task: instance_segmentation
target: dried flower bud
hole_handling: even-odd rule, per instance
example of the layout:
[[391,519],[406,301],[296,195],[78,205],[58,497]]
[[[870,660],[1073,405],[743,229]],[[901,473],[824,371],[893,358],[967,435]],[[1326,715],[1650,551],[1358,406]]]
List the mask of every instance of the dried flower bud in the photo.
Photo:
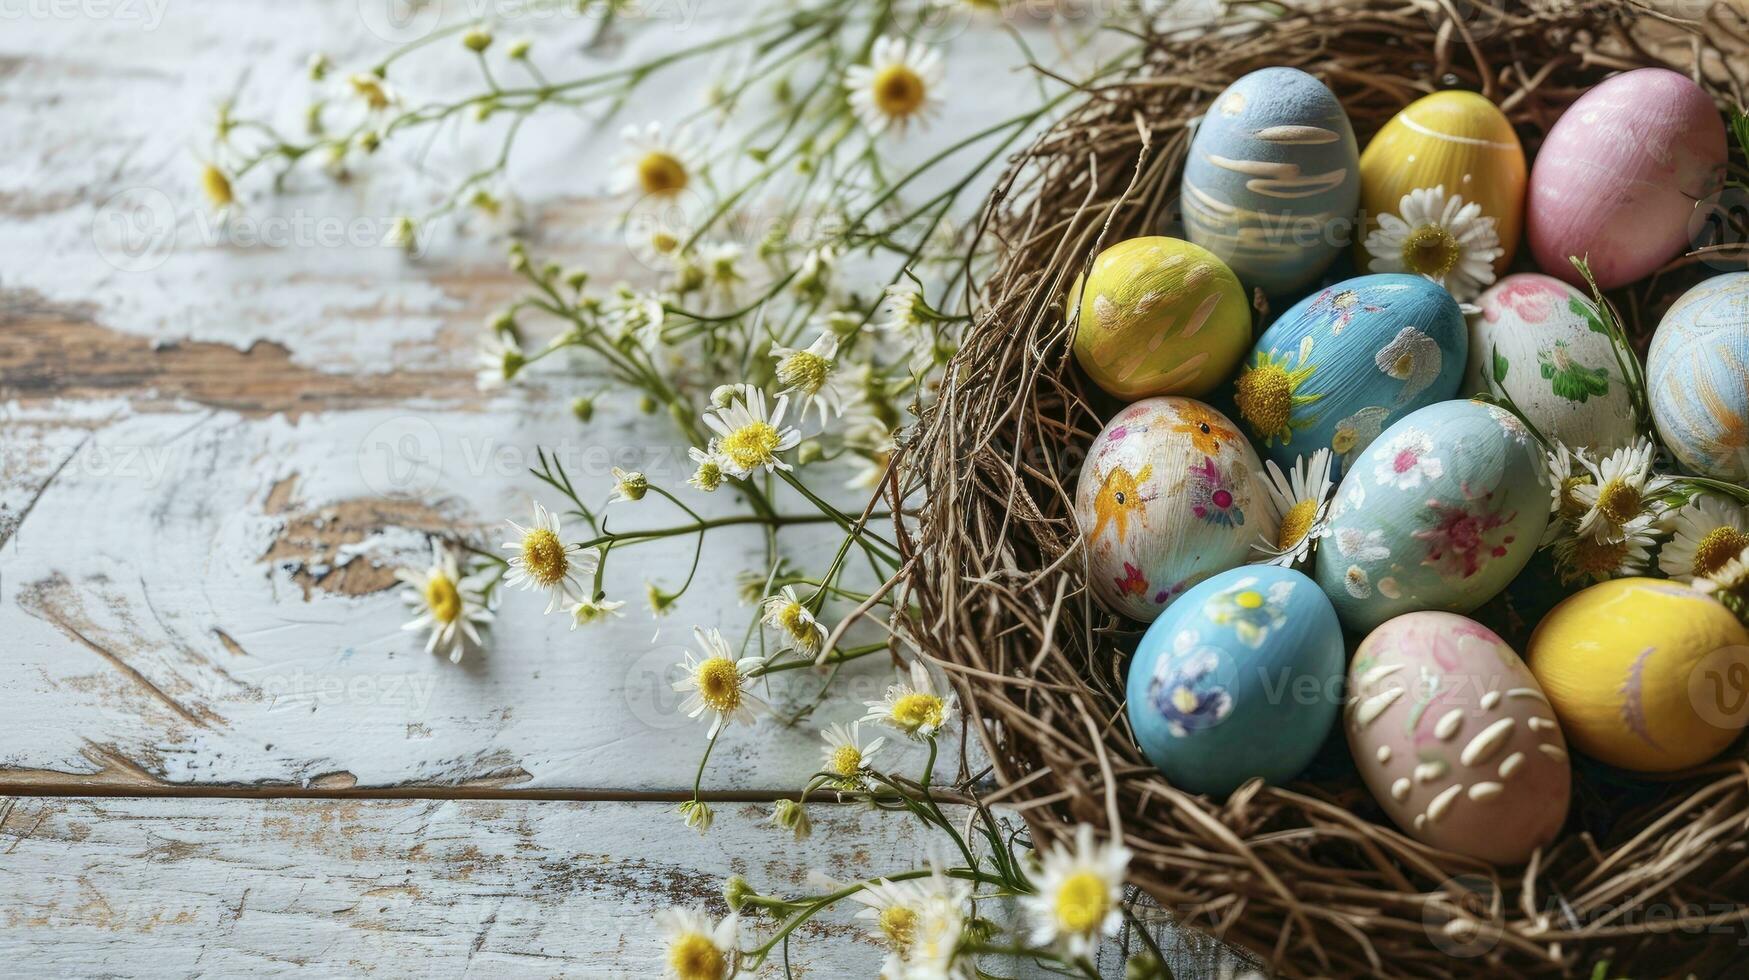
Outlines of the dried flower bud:
[[776,804],[771,822],[780,827],[792,831],[798,841],[805,839],[811,834],[811,823],[802,804],[790,799],[779,799]]
[[532,42],[527,39],[520,39],[512,44],[507,50],[508,57],[515,60],[525,60],[528,56]]
[[586,396],[577,396],[571,403],[572,414],[581,422],[587,424],[592,420],[595,408],[594,400]]
[[494,39],[492,33],[480,28],[473,28],[464,33],[462,37],[462,43],[465,48],[477,54],[482,53],[490,47]]

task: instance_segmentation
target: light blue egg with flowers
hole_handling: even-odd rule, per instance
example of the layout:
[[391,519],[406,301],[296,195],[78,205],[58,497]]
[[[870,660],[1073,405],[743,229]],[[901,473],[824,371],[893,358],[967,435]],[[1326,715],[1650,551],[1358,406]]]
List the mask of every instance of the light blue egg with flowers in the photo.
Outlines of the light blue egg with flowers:
[[1189,240],[1220,257],[1245,285],[1279,296],[1302,288],[1321,274],[1351,240],[1360,193],[1359,149],[1348,117],[1333,93],[1315,77],[1292,67],[1269,67],[1242,76],[1214,99],[1199,125],[1188,152],[1181,187],[1185,230]]
[[1468,355],[1469,333],[1462,312],[1447,290],[1422,277],[1402,274],[1373,274],[1350,279],[1310,295],[1283,313],[1258,339],[1235,380],[1234,401],[1240,419],[1262,455],[1286,469],[1299,457],[1327,447],[1333,452],[1332,476],[1339,475],[1385,428],[1419,408],[1455,397],[1462,381]]
[[1127,681],[1127,715],[1141,751],[1177,788],[1224,797],[1253,776],[1278,784],[1294,778],[1314,757],[1339,712],[1345,647],[1337,616],[1318,584],[1300,572],[1270,564],[1228,569],[1190,588],[1160,615],[1144,635],[1130,663]]
[[1428,609],[1468,614],[1495,596],[1519,574],[1535,552],[1548,521],[1551,499],[1543,453],[1522,421],[1506,409],[1482,402],[1457,400],[1438,403],[1413,412],[1387,429],[1349,466],[1332,501],[1326,534],[1318,543],[1314,575],[1346,628],[1360,635],[1401,614]]
[[1700,475],[1739,483],[1749,480],[1749,272],[1736,272],[1705,279],[1680,296],[1659,323],[1649,350],[1646,377],[1651,414],[1660,437],[1687,470]]

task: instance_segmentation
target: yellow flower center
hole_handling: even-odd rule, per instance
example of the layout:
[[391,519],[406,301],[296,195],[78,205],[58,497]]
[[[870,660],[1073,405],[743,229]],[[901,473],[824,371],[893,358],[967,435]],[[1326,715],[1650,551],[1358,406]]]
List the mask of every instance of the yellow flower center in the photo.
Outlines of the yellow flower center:
[[934,729],[942,724],[944,713],[944,705],[941,698],[929,693],[913,692],[899,697],[890,708],[890,718],[903,729],[911,733],[926,728]]
[[1242,373],[1237,380],[1235,399],[1242,416],[1258,434],[1268,436],[1288,428],[1291,415],[1294,386],[1292,380],[1280,365],[1266,364]]
[[811,651],[819,647],[819,634],[813,627],[813,622],[805,607],[800,602],[790,602],[783,607],[777,618],[779,625],[792,640],[805,649]]
[[1569,519],[1575,519],[1582,515],[1585,509],[1584,505],[1573,492],[1578,487],[1592,484],[1591,478],[1585,474],[1567,477],[1562,483],[1560,502],[1560,515]]
[[830,770],[838,775],[846,777],[854,776],[860,769],[862,764],[862,752],[854,745],[847,744],[838,747],[832,755],[829,765]]
[[778,431],[767,422],[756,421],[741,427],[723,439],[719,449],[740,467],[746,469],[768,464],[775,459],[775,450],[781,440]]
[[231,183],[223,172],[211,164],[205,164],[200,175],[202,187],[210,203],[216,208],[223,208],[235,202]]
[[878,921],[881,932],[885,935],[895,951],[904,955],[914,943],[918,916],[914,910],[905,906],[893,905],[881,910]]
[[1317,500],[1307,499],[1295,503],[1283,516],[1278,533],[1277,547],[1285,551],[1296,545],[1306,537],[1312,526],[1317,507]]
[[722,951],[705,935],[698,933],[686,933],[675,940],[669,948],[669,965],[674,975],[684,980],[721,980],[727,973],[727,961]]
[[696,484],[702,489],[709,491],[717,489],[721,484],[723,476],[720,466],[714,462],[708,462],[701,463],[694,477]]
[[1615,525],[1623,525],[1638,515],[1642,508],[1642,498],[1640,492],[1633,486],[1619,479],[1611,479],[1598,493],[1598,510]]
[[1067,878],[1057,891],[1055,907],[1057,921],[1061,931],[1073,934],[1088,934],[1097,929],[1104,920],[1111,908],[1109,890],[1104,880],[1092,871],[1081,871]]
[[1692,574],[1699,576],[1710,576],[1740,554],[1745,547],[1749,547],[1749,536],[1729,526],[1721,526],[1707,533],[1696,547],[1692,561]]
[[674,155],[661,151],[651,151],[644,154],[637,162],[636,171],[640,185],[645,193],[655,195],[676,193],[687,186],[689,178],[685,165]]
[[1613,543],[1598,541],[1589,537],[1579,538],[1572,552],[1572,565],[1578,571],[1591,577],[1605,577],[1618,571],[1630,548],[1625,540]]
[[697,666],[695,676],[695,682],[701,698],[707,707],[720,713],[732,712],[740,706],[742,698],[741,677],[734,661],[720,656],[707,659]]
[[460,615],[462,610],[462,602],[456,585],[447,575],[433,574],[428,578],[424,591],[424,599],[433,616],[438,622],[446,624],[454,622]]
[[1194,692],[1185,686],[1178,686],[1173,690],[1172,695],[1173,704],[1181,713],[1191,713],[1197,706],[1198,701]]
[[820,355],[807,351],[798,351],[784,358],[778,365],[777,374],[779,382],[785,386],[811,394],[817,393],[824,387],[830,372],[830,362]]
[[525,535],[522,550],[522,559],[530,575],[542,586],[552,586],[563,580],[569,570],[569,558],[564,545],[553,531],[542,527],[530,531]]
[[874,78],[871,86],[874,105],[883,114],[892,118],[906,118],[917,112],[922,107],[928,90],[923,79],[907,65],[895,64],[882,69]]
[[1442,278],[1455,266],[1461,255],[1461,247],[1448,231],[1437,225],[1425,225],[1416,229],[1406,238],[1402,247],[1401,256],[1404,266],[1410,271],[1418,274]]

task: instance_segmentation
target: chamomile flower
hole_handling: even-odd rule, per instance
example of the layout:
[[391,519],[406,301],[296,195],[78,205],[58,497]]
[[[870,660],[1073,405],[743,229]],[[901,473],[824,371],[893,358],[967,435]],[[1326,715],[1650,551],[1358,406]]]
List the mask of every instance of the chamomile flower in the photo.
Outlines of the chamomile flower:
[[827,244],[807,250],[790,287],[804,297],[816,298],[825,296],[831,277],[836,269],[839,253],[835,246]]
[[738,916],[732,913],[716,923],[701,912],[689,909],[668,909],[660,918],[666,937],[668,975],[679,980],[723,980],[734,975],[737,968]]
[[1708,575],[1695,577],[1692,584],[1695,588],[1702,592],[1715,595],[1726,594],[1741,597],[1749,588],[1749,548],[1745,548],[1742,552],[1726,561],[1715,571]]
[[672,684],[673,690],[689,694],[679,707],[687,716],[696,718],[708,711],[714,716],[706,738],[714,738],[722,727],[732,721],[752,722],[758,711],[765,709],[765,702],[749,689],[752,679],[749,672],[761,663],[759,657],[734,658],[731,650],[717,629],[707,631],[695,627],[694,632],[701,651],[688,651],[683,667],[686,676]]
[[1274,516],[1277,530],[1273,536],[1265,535],[1252,548],[1268,556],[1265,563],[1292,567],[1308,557],[1315,541],[1326,534],[1333,485],[1329,477],[1332,458],[1330,450],[1320,448],[1308,459],[1302,456],[1297,459],[1290,476],[1285,476],[1273,460],[1266,463],[1269,478],[1257,480],[1265,491]]
[[1749,522],[1742,506],[1724,497],[1700,492],[1675,512],[1671,526],[1674,535],[1663,547],[1659,556],[1659,568],[1670,578],[1687,582],[1714,574],[1749,547]]
[[1102,936],[1114,934],[1122,923],[1121,901],[1124,879],[1132,853],[1120,843],[1097,844],[1091,825],[1077,825],[1073,849],[1056,844],[1043,855],[1042,871],[1037,878],[1037,891],[1021,900],[1033,921],[1032,944],[1056,943],[1074,958],[1090,956]]
[[594,573],[599,560],[598,551],[582,551],[580,544],[564,542],[560,518],[536,501],[533,505],[533,520],[528,528],[511,521],[505,522],[517,533],[517,538],[503,543],[502,547],[512,553],[504,583],[509,587],[543,591],[549,595],[547,615],[559,607],[583,601],[585,594],[581,579]]
[[617,466],[610,469],[615,482],[614,488],[609,497],[609,504],[620,501],[633,502],[643,499],[649,489],[648,479],[642,472],[625,470]]
[[629,148],[620,158],[621,173],[616,183],[616,191],[638,191],[646,195],[672,198],[688,188],[700,174],[703,164],[703,154],[686,129],[682,128],[666,133],[660,122],[652,122],[643,127],[629,126],[622,130],[622,138]]
[[940,107],[943,74],[940,56],[919,43],[887,36],[874,42],[869,65],[852,66],[846,73],[845,82],[851,105],[865,126],[877,136],[894,128],[902,135],[912,122],[923,122]]
[[800,600],[794,585],[785,587],[777,594],[764,600],[762,622],[780,632],[791,647],[810,656],[819,653],[828,635],[825,626],[818,622],[811,610]]
[[739,264],[746,250],[738,244],[726,242],[708,245],[701,249],[701,269],[705,283],[716,296],[725,300],[731,300],[738,289],[746,280]]
[[721,486],[725,476],[721,455],[717,453],[714,444],[709,451],[689,446],[688,453],[689,457],[696,465],[696,469],[687,482],[696,489],[705,492],[713,492]]
[[409,631],[430,630],[425,651],[448,656],[451,662],[459,662],[467,650],[481,647],[483,642],[478,628],[492,621],[493,615],[486,607],[480,594],[462,579],[454,554],[438,542],[432,542],[432,565],[423,571],[409,568],[398,569],[394,577],[411,587],[402,593],[403,601],[419,612],[402,628]]
[[1614,578],[1640,575],[1649,565],[1649,552],[1656,542],[1656,526],[1652,515],[1642,514],[1617,527],[1612,540],[1573,530],[1562,533],[1554,542],[1554,555],[1557,569],[1564,584],[1577,581],[1600,583]]
[[891,951],[889,973],[906,978],[959,978],[967,975],[959,957],[959,946],[965,927],[972,885],[949,877],[934,863],[930,877],[899,882],[880,879],[869,883],[851,898],[868,907],[856,913],[858,918],[874,922],[869,934]]
[[1421,275],[1444,286],[1459,302],[1468,302],[1495,279],[1493,262],[1503,254],[1494,218],[1482,215],[1480,203],[1467,202],[1458,194],[1447,195],[1444,185],[1413,190],[1399,200],[1399,214],[1380,214],[1378,227],[1366,237],[1365,247],[1372,257],[1371,272],[1404,272]]
[[381,78],[374,74],[356,73],[349,77],[348,82],[353,94],[360,99],[372,113],[382,112],[400,103],[399,95]]
[[957,707],[957,697],[951,690],[945,694],[937,693],[932,675],[920,660],[912,660],[908,679],[903,675],[889,687],[883,700],[865,702],[868,712],[863,720],[886,725],[914,740],[923,740],[933,736],[948,724]]
[[835,722],[821,733],[826,745],[822,748],[822,770],[831,775],[834,785],[842,790],[865,789],[872,759],[886,743],[883,736],[864,743],[861,734],[863,719],[858,719],[848,726]]
[[822,426],[832,417],[842,413],[845,399],[833,369],[838,343],[835,337],[823,332],[806,348],[798,349],[773,345],[770,352],[777,363],[775,371],[778,383],[784,386],[779,394],[796,396],[799,402],[798,419],[805,419],[809,407],[818,408]]
[[571,627],[573,631],[579,627],[592,624],[610,618],[624,617],[620,609],[626,604],[622,601],[584,599],[571,607],[572,623]]
[[645,350],[653,350],[661,344],[662,332],[667,320],[666,306],[661,297],[652,294],[636,292],[621,285],[603,304],[602,311],[609,331],[617,341],[632,336]]
[[908,333],[927,323],[932,318],[918,286],[907,279],[886,287],[874,327],[878,330],[895,333]]
[[477,387],[483,392],[501,388],[513,381],[527,362],[527,358],[520,345],[512,334],[501,332],[493,332],[482,342],[477,360],[479,366],[476,376]]
[[793,448],[801,442],[800,432],[784,425],[783,420],[788,404],[788,398],[780,395],[774,409],[767,415],[764,392],[746,385],[723,407],[704,413],[703,422],[718,435],[715,450],[723,471],[735,477],[746,477],[761,469],[768,472],[793,469],[790,465],[778,458],[778,454]]
[[1598,463],[1579,457],[1591,477],[1591,482],[1573,486],[1573,499],[1585,508],[1575,523],[1576,532],[1606,541],[1621,540],[1624,526],[1642,515],[1659,516],[1661,509],[1653,494],[1662,487],[1663,481],[1653,479],[1651,471],[1654,449],[1650,441],[1642,438],[1634,444],[1617,450]]

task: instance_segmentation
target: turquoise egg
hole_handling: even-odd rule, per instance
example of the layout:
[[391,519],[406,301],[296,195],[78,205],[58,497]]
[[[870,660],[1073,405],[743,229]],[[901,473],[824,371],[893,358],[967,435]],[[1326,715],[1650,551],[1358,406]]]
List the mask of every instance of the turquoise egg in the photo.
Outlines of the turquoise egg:
[[1654,335],[1647,364],[1647,386],[1654,424],[1663,442],[1688,470],[1704,476],[1738,482],[1749,480],[1749,272],[1735,272],[1706,279],[1683,294],[1662,318]]
[[1243,76],[1214,98],[1189,147],[1182,184],[1184,223],[1188,239],[1219,256],[1245,283],[1274,296],[1291,292],[1310,284],[1351,241],[1359,196],[1359,150],[1349,120],[1334,94],[1314,77],[1295,68],[1269,67]]
[[1542,451],[1519,418],[1503,408],[1475,401],[1445,401],[1420,409],[1390,427],[1359,456],[1342,479],[1331,507],[1327,535],[1318,542],[1315,575],[1347,629],[1361,634],[1402,613],[1428,609],[1467,613],[1487,602],[1514,579],[1534,554],[1548,520],[1551,499]]
[[1253,776],[1278,784],[1296,776],[1317,752],[1339,712],[1345,649],[1340,625],[1328,599],[1310,578],[1291,569],[1257,564],[1223,571],[1188,590],[1156,619],[1140,641],[1127,675],[1127,714],[1140,748],[1177,788],[1224,797]]
[[1448,292],[1423,277],[1400,274],[1373,274],[1347,280],[1304,298],[1273,323],[1258,340],[1235,381],[1235,401],[1241,420],[1264,456],[1286,469],[1299,457],[1326,447],[1334,450],[1333,476],[1342,472],[1386,427],[1421,407],[1454,397],[1463,378],[1470,339],[1462,312]]

